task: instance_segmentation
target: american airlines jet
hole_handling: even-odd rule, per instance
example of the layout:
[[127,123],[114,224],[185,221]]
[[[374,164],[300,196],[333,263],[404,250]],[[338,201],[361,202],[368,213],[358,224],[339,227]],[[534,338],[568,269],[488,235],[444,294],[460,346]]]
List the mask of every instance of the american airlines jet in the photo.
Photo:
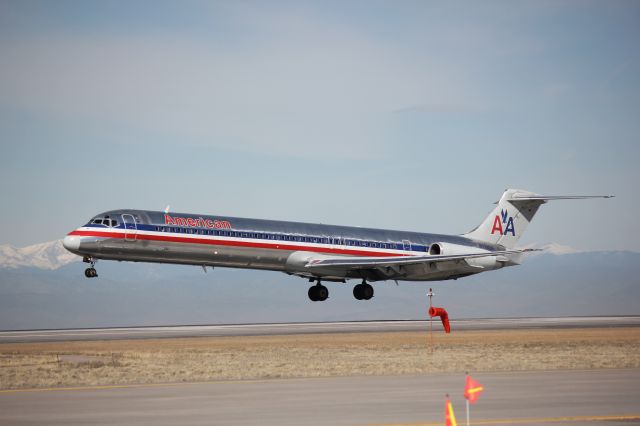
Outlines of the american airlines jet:
[[345,282],[350,279],[362,280],[352,290],[357,300],[370,300],[375,292],[369,282],[390,280],[427,281],[455,279],[483,272],[520,264],[526,249],[516,249],[515,245],[541,205],[552,200],[569,199],[608,198],[612,196],[544,196],[523,190],[507,189],[491,213],[473,230],[463,235],[448,235],[291,222],[140,210],[114,210],[97,215],[83,226],[69,233],[62,241],[66,249],[80,256],[91,266],[84,271],[87,278],[97,277],[95,264],[98,259],[124,261],[184,264],[202,266],[244,268],[280,271],[316,282],[309,288],[308,295],[312,301],[325,301],[328,297],[328,290],[321,281]]

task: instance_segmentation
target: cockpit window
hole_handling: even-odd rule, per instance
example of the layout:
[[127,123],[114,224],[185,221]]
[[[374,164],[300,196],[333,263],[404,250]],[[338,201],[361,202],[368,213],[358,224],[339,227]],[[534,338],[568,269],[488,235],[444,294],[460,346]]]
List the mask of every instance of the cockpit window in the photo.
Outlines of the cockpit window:
[[103,218],[96,218],[92,219],[90,223],[93,224],[101,225],[109,227],[115,227],[119,226],[117,220],[111,219],[110,220],[108,215]]

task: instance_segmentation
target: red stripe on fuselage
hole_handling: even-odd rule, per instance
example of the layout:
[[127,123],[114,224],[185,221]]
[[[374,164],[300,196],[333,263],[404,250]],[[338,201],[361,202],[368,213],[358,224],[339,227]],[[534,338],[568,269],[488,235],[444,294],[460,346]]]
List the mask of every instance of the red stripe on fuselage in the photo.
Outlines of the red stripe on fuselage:
[[[291,251],[306,251],[320,253],[340,254],[370,257],[392,257],[411,256],[408,254],[403,254],[367,251],[350,249],[336,249],[325,247],[320,247],[302,246],[277,243],[272,244],[255,242],[221,240],[205,238],[192,238],[162,235],[162,233],[158,234],[145,234],[135,233],[135,240],[165,241],[169,242],[193,244],[202,244],[226,246],[271,249]],[[125,239],[125,233],[120,233],[100,231],[94,231],[74,230],[67,235],[100,237],[101,238],[110,238]],[[133,238],[133,232],[127,233]]]

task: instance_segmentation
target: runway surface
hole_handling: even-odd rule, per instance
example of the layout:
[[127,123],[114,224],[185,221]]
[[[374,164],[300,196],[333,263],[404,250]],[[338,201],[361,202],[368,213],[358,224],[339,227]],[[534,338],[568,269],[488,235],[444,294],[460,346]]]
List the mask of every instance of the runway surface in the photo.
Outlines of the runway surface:
[[[403,331],[424,331],[428,326],[428,321],[368,321],[362,322],[295,323],[283,324],[212,325],[114,328],[13,331],[0,331],[0,343],[66,341],[132,339],[225,336],[276,335],[321,333],[370,332]],[[455,320],[451,321],[451,330],[489,330],[543,328],[572,328],[640,326],[640,316],[623,316],[619,317],[577,317],[555,318],[520,318]],[[439,321],[433,321],[434,327],[442,327]]]
[[[463,374],[434,374],[421,376],[372,376],[184,384],[20,391],[0,391],[0,425],[33,424],[66,425],[72,424],[185,425],[388,425],[444,424],[444,394],[450,393],[459,424],[464,424]],[[484,385],[485,390],[477,404],[472,407],[472,424],[529,424],[550,425],[587,424],[591,425],[640,424],[640,369],[626,370],[557,371],[541,372],[483,373],[474,374],[474,378]]]

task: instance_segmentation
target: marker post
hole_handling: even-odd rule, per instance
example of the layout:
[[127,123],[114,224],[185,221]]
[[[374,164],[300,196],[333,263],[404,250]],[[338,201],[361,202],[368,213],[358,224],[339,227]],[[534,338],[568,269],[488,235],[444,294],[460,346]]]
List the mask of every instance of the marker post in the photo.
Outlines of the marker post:
[[467,399],[466,399],[466,416],[467,426],[471,425],[470,424],[469,404],[469,400]]

